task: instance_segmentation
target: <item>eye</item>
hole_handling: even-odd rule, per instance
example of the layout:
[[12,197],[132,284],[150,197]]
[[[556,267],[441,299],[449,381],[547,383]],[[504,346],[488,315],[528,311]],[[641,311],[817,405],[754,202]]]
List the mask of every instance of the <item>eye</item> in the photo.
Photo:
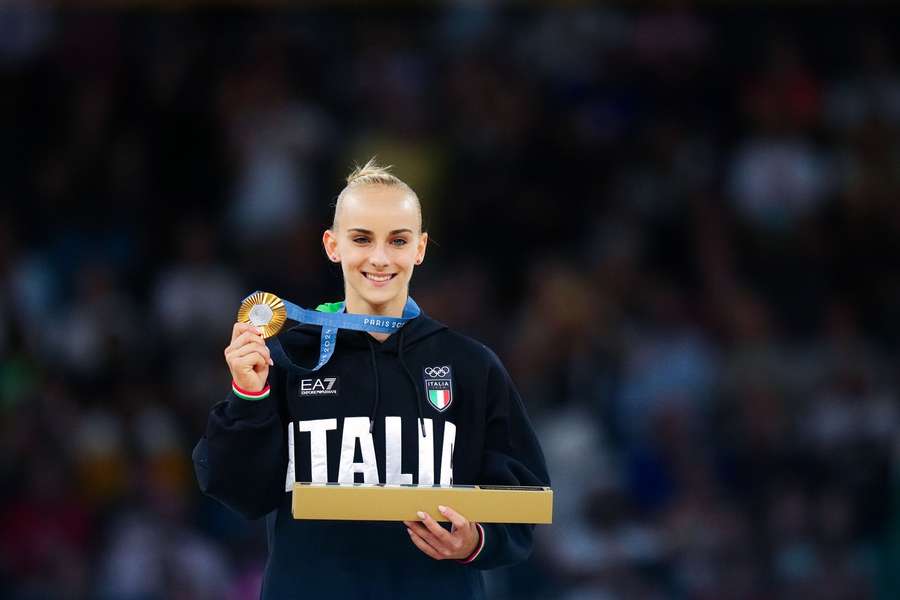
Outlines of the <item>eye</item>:
[[392,240],[391,239],[391,244],[397,247],[401,247],[406,245],[408,241],[402,238],[396,238]]
[[363,244],[368,243],[369,239],[365,236],[356,236],[358,237],[354,237],[352,241],[355,243],[359,244]]

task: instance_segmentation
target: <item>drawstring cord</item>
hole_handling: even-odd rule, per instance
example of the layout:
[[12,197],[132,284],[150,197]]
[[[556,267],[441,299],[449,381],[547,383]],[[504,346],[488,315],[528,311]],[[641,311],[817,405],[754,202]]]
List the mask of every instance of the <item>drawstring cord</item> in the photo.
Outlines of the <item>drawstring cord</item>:
[[415,380],[404,360],[404,329],[401,328],[399,333],[398,352],[398,360],[413,387],[415,394],[414,394],[418,417],[423,439],[426,436],[422,412],[421,403],[418,396],[418,387]]
[[372,365],[374,376],[375,400],[371,411],[369,433],[373,433],[375,418],[378,406],[380,402],[380,387],[375,348],[371,338],[372,337],[366,334],[370,349]]

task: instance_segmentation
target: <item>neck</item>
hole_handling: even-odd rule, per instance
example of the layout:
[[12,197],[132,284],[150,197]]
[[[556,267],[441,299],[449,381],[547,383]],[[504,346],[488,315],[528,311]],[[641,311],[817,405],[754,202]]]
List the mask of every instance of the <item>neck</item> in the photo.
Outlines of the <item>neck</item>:
[[403,295],[389,302],[381,304],[372,304],[359,298],[347,297],[345,303],[345,308],[348,313],[355,314],[401,317],[407,300],[407,295]]

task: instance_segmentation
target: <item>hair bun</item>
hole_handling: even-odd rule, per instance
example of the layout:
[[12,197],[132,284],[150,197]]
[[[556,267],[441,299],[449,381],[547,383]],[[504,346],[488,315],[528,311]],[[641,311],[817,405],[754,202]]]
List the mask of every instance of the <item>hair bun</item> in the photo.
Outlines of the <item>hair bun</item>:
[[401,184],[403,182],[389,171],[393,165],[382,166],[377,163],[376,157],[372,156],[363,167],[357,165],[351,173],[347,177],[346,181],[348,186],[363,184],[372,184],[395,185]]

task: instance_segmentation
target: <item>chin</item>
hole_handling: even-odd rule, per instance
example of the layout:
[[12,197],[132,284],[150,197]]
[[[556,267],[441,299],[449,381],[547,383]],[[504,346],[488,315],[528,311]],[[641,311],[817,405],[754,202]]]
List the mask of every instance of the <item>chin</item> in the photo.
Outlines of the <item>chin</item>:
[[388,304],[397,299],[398,295],[397,293],[386,293],[382,294],[362,294],[361,297],[369,304],[373,306],[380,306]]
[[[364,286],[363,290],[357,287],[355,291],[360,299],[373,306],[380,306],[389,303],[397,298],[400,293],[397,289],[366,289]],[[365,282],[362,283],[365,287]]]

